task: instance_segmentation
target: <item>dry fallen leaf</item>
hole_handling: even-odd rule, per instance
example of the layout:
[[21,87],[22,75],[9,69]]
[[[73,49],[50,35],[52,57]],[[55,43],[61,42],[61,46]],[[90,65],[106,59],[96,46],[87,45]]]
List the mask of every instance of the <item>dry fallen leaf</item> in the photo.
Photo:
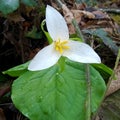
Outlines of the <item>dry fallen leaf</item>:
[[69,10],[67,6],[63,5],[62,7],[64,16],[68,24],[71,24],[73,19],[74,19],[73,13]]
[[68,25],[70,34],[74,34],[75,32],[74,26],[72,24],[72,20],[75,19],[79,25],[80,22],[81,23],[83,17],[90,19],[94,19],[95,17],[96,16],[92,13],[84,10],[78,10],[72,9],[70,10],[67,6],[63,5],[62,7],[64,16],[66,21]]
[[111,94],[120,89],[120,66],[119,64],[115,72],[115,74],[117,79],[116,80],[112,80],[112,81],[106,95],[107,96]]
[[92,13],[88,11],[82,10],[71,10],[71,12],[72,12],[74,17],[76,18],[80,17],[80,18],[84,16],[85,17],[90,19],[94,19],[95,17],[96,16]]
[[71,34],[75,33],[75,29],[73,25],[72,26],[72,21],[74,18],[73,13],[69,10],[67,6],[64,5],[62,6],[64,17],[68,25],[69,31],[70,35]]
[[11,13],[13,14],[9,14],[7,17],[9,20],[15,22],[13,23],[22,22],[26,20],[19,14],[17,13]]

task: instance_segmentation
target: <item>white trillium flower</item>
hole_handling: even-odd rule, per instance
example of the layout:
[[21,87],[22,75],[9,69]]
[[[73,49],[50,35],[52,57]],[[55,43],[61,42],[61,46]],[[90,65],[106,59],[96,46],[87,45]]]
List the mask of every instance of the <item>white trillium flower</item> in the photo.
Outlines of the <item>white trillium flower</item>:
[[33,59],[30,64],[29,63],[28,69],[32,71],[41,70],[48,68],[52,66],[57,63],[57,62],[61,56],[64,56],[68,58],[73,61],[84,63],[101,63],[101,59],[100,58],[94,50],[88,45],[84,43],[78,41],[74,41],[69,39],[69,33],[67,25],[64,18],[63,17],[59,12],[52,7],[48,5],[47,4],[46,13],[46,21],[47,29],[52,39],[53,39],[53,43],[45,47],[37,53],[37,54]]

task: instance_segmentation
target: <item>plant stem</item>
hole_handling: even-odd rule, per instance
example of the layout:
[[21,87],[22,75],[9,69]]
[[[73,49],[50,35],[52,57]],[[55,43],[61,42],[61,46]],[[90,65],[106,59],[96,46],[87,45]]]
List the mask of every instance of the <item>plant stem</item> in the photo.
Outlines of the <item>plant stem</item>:
[[107,87],[106,92],[107,94],[108,88],[109,88],[112,81],[115,76],[115,70],[116,70],[119,63],[120,57],[120,50],[119,48],[117,57],[115,63],[115,64],[112,75],[111,76],[109,79],[108,84],[107,82]]
[[60,7],[62,7],[63,3],[59,0],[55,0]]
[[51,44],[53,41],[51,37],[50,36],[47,31],[44,30],[45,20],[43,20],[41,24],[41,28],[44,33],[46,36],[49,44]]
[[[84,120],[90,120],[91,118],[91,86],[90,75],[89,64],[86,64],[86,77],[87,91],[86,103],[84,104],[86,104],[85,108],[86,112],[85,118],[87,118]],[[83,42],[85,42],[84,38],[78,24],[73,16],[72,21],[72,23],[74,26],[78,36],[80,37]],[[61,8],[64,4],[59,0],[56,0],[56,1]]]
[[113,9],[115,8],[111,9],[112,8],[108,8],[104,9],[106,8],[103,8],[99,9],[99,10],[110,13],[120,14],[120,9]]
[[77,33],[77,34],[83,42],[85,42],[84,38],[78,24],[74,18],[72,21],[72,23],[74,26]]
[[86,64],[86,77],[87,87],[87,91],[86,104],[85,103],[86,107],[85,105],[86,109],[85,107],[86,112],[86,116],[85,114],[86,119],[84,120],[90,120],[91,118],[91,86],[90,73],[89,64]]

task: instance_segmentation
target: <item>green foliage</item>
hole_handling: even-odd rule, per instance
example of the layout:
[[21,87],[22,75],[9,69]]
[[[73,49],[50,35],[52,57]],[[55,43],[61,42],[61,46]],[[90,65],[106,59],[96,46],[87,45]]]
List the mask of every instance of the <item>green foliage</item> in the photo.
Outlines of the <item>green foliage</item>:
[[70,37],[71,41],[72,40],[83,42],[80,37],[77,36],[77,34],[71,34]]
[[21,0],[21,2],[28,6],[36,6],[38,4],[34,1],[36,0]]
[[33,39],[41,39],[42,37],[42,31],[38,32],[36,27],[34,25],[32,29],[32,30],[28,32],[27,32],[25,36]]
[[7,80],[5,76],[1,73],[0,74],[0,82],[6,81]]
[[[5,74],[6,74],[13,77],[18,77],[23,74],[23,73],[27,71],[27,66],[28,68],[29,61],[25,63],[14,67],[7,70],[2,73]],[[99,72],[103,78],[104,80],[108,80],[108,78],[112,75],[113,71],[112,69],[101,63],[102,64],[91,64],[91,66],[95,68],[98,72],[99,70]],[[64,60],[63,56],[62,59],[62,64],[61,62],[61,58],[59,64],[61,64],[62,67]]]
[[28,68],[29,61],[25,63],[14,67],[7,70],[2,73],[4,74],[8,74],[8,75],[13,77],[17,77],[21,75],[27,71],[27,66]]
[[0,10],[3,14],[7,14],[12,12],[18,8],[19,6],[19,0],[0,0]]
[[[66,59],[64,65],[64,70],[61,71],[60,64],[58,63],[52,67],[51,68],[40,71],[28,71],[23,74],[17,79],[14,82],[12,86],[12,99],[16,107],[26,116],[32,120],[85,120],[85,115],[86,111],[85,107],[87,91],[86,78],[86,64],[82,64],[70,61],[71,60]],[[106,87],[104,81],[99,73],[91,66],[90,67],[91,91],[91,101],[92,113],[94,113],[98,108],[103,98]]]
[[111,49],[116,56],[118,54],[118,50],[119,48],[112,40],[108,35],[108,33],[101,28],[100,29],[92,30],[86,30],[83,32],[87,33],[91,34],[91,35],[99,37],[103,42],[103,43]]
[[118,14],[110,14],[110,17],[117,23],[118,23],[119,26],[120,24],[120,15]]
[[45,20],[43,20],[41,24],[41,28],[45,35],[50,45],[52,43],[53,41],[48,32],[44,29],[45,25]]
[[113,70],[105,65],[101,63],[102,64],[91,64],[98,72],[99,70],[99,72],[104,79],[105,81],[109,81],[108,80],[112,74],[113,72]]
[[38,4],[33,0],[0,0],[0,11],[4,14],[8,14],[13,12],[18,9],[19,5],[20,7],[20,2],[21,2],[26,5],[29,6],[34,6]]

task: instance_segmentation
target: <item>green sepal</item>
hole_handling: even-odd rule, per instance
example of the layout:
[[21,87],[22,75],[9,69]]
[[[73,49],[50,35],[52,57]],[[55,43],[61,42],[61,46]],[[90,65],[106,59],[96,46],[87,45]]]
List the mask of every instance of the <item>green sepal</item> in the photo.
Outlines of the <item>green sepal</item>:
[[53,41],[48,32],[46,32],[45,28],[44,30],[45,24],[45,20],[43,20],[41,24],[41,28],[45,35],[50,45]]

